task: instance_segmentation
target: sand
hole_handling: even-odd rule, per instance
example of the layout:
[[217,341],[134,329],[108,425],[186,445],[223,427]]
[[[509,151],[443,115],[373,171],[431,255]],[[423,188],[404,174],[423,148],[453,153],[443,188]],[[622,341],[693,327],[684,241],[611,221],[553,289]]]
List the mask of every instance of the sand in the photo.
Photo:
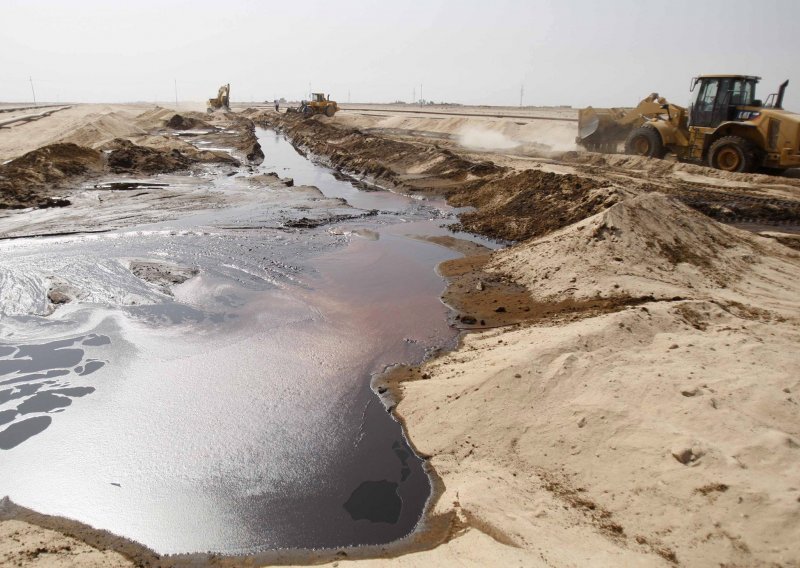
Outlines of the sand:
[[118,553],[108,550],[100,550],[58,532],[17,520],[0,520],[0,565],[6,566],[33,567],[51,567],[56,568],[78,566],[89,568],[112,568],[133,566],[135,564]]

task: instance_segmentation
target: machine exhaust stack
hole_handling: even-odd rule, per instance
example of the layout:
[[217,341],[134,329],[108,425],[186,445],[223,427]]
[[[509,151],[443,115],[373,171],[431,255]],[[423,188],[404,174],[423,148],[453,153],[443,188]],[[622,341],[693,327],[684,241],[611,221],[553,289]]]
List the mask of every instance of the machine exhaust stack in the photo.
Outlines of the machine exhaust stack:
[[785,80],[779,87],[778,93],[775,104],[775,108],[782,109],[783,107],[782,105],[785,92],[789,82],[789,80]]

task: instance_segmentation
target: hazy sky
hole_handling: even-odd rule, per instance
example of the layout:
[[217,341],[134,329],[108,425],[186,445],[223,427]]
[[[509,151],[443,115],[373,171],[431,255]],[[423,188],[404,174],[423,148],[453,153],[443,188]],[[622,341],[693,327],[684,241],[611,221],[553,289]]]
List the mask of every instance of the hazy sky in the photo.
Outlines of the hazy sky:
[[687,102],[690,77],[703,73],[742,73],[763,76],[758,96],[765,98],[783,79],[791,79],[784,106],[800,113],[800,0],[494,0],[369,2],[358,0],[287,0],[282,2],[233,0],[43,1],[0,0],[0,101],[31,101],[31,76],[38,100],[94,102],[174,100],[175,82],[180,100],[202,100],[215,95],[220,84],[231,82],[232,100],[298,99],[310,90],[329,92],[335,100],[352,102],[410,100],[414,93],[433,100],[471,104],[518,104],[522,84],[527,105],[630,106],[654,90],[680,105]]

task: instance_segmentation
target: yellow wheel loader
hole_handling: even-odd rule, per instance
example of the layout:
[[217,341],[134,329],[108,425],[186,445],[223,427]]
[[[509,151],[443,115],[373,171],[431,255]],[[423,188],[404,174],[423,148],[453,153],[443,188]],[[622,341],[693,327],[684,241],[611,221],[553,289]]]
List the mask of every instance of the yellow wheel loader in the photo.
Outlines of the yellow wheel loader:
[[222,109],[230,112],[230,102],[229,98],[230,92],[230,85],[226,84],[219,88],[217,97],[208,100],[207,105],[207,112],[210,113]]
[[765,102],[754,98],[759,77],[742,75],[705,75],[692,79],[691,92],[696,91],[688,109],[669,103],[655,93],[646,98],[635,109],[582,109],[579,113],[579,135],[575,142],[593,151],[615,152],[624,140],[625,153],[660,158],[671,152],[680,160],[704,163],[712,167],[733,172],[749,172],[759,169],[775,172],[800,166],[800,115],[783,110],[782,105],[788,81],[781,84],[777,93],[770,95]]
[[311,101],[302,101],[298,112],[302,113],[306,118],[318,114],[324,114],[329,117],[333,117],[339,108],[336,102],[330,100],[330,95],[326,96],[322,93],[313,93]]

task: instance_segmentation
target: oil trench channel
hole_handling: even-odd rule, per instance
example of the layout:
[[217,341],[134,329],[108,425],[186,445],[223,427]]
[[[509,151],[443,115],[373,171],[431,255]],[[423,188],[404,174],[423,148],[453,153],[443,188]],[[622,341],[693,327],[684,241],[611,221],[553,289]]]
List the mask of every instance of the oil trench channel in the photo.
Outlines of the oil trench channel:
[[[338,349],[357,349],[357,366],[349,371],[351,384],[328,401],[338,416],[334,427],[343,443],[338,445],[336,460],[330,460],[324,478],[317,477],[314,486],[304,486],[298,501],[281,508],[278,517],[289,521],[281,544],[299,548],[389,543],[411,533],[419,521],[432,489],[421,460],[410,448],[398,423],[392,418],[370,386],[371,378],[392,364],[420,362],[430,350],[453,344],[458,333],[447,324],[447,309],[439,299],[445,284],[435,271],[436,264],[460,255],[416,237],[450,234],[445,225],[455,211],[442,202],[418,200],[376,188],[344,176],[303,156],[282,134],[259,128],[256,132],[266,156],[261,168],[293,179],[295,186],[315,186],[328,198],[345,199],[349,205],[373,214],[319,228],[329,233],[349,236],[348,246],[316,257],[309,262],[313,276],[303,280],[304,287],[294,292],[317,311],[321,319],[334,329],[323,346],[315,345],[309,356],[325,367],[341,365]],[[268,517],[252,521],[274,521],[277,505],[268,497],[260,509],[269,511]]]
[[[280,203],[219,208],[107,235],[18,240],[1,244],[0,277],[24,299],[38,272],[55,272],[86,290],[90,301],[62,306],[52,316],[11,315],[0,321],[0,407],[5,448],[0,448],[0,494],[43,513],[66,516],[141,542],[160,553],[213,552],[241,555],[288,548],[328,548],[393,542],[415,529],[430,493],[430,482],[395,422],[369,387],[370,378],[390,364],[418,362],[430,350],[453,341],[457,333],[447,325],[445,306],[438,299],[445,285],[433,268],[457,253],[413,237],[449,233],[443,226],[455,212],[445,205],[381,191],[365,191],[300,155],[281,135],[261,129],[257,132],[267,158],[254,174],[272,171],[319,188],[326,197],[341,197],[370,215],[306,228],[275,228],[271,221],[250,231],[253,219],[274,219]],[[167,299],[121,268],[119,258],[163,258],[199,270]],[[225,232],[235,219],[243,227]]]
[[257,135],[266,155],[264,168],[292,178],[295,184],[318,187],[326,197],[345,199],[348,204],[376,215],[329,226],[328,232],[352,236],[349,245],[311,260],[316,277],[307,282],[306,300],[318,309],[326,321],[339,322],[352,326],[340,336],[347,342],[360,343],[362,370],[351,391],[338,401],[342,424],[359,427],[348,435],[355,443],[339,450],[343,465],[336,491],[313,498],[317,505],[328,502],[327,510],[338,511],[337,523],[341,543],[384,544],[408,535],[418,524],[432,489],[420,458],[410,449],[399,424],[393,419],[370,387],[370,379],[390,365],[419,363],[429,351],[453,345],[458,333],[447,324],[447,309],[439,299],[445,284],[434,268],[441,262],[461,255],[418,237],[452,234],[445,226],[454,219],[456,210],[439,201],[417,199],[377,188],[320,165],[291,145],[281,133],[258,128]]

